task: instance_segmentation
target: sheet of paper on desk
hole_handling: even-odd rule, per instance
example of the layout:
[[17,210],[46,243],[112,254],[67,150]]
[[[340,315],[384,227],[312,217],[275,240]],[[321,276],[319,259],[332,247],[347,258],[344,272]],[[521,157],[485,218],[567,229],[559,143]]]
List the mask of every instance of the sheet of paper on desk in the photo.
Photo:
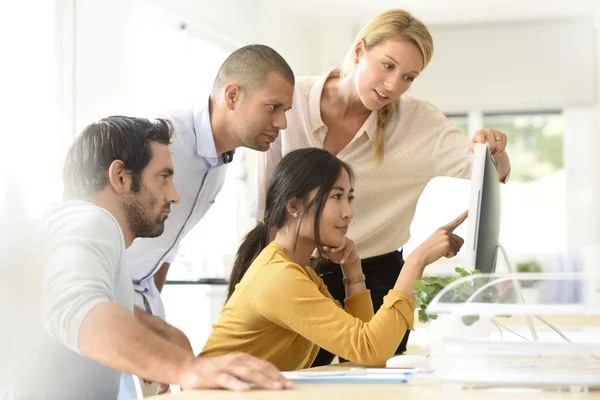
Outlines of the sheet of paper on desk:
[[361,384],[374,383],[406,383],[412,372],[384,369],[354,369],[342,371],[303,371],[283,372],[283,375],[288,379],[296,383],[315,383],[332,384],[339,383],[348,384],[357,383]]

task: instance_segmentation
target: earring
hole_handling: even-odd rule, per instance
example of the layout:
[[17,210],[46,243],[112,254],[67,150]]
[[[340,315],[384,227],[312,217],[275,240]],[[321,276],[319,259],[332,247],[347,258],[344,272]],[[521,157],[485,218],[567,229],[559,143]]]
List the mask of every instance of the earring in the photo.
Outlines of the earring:
[[295,219],[298,215],[298,213],[296,210],[293,214],[293,216]]

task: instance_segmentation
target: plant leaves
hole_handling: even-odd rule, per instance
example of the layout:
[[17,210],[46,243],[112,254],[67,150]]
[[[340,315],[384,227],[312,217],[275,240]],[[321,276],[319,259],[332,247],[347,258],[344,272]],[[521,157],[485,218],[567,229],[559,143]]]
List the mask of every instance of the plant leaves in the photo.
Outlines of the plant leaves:
[[[415,304],[419,311],[419,321],[425,323],[432,319],[436,319],[436,315],[428,315],[425,311],[433,298],[443,289],[451,283],[461,278],[479,273],[479,271],[469,271],[460,267],[456,267],[455,270],[459,276],[446,277],[432,276],[424,277],[420,280],[416,281],[414,285]],[[480,278],[473,281],[463,283],[455,287],[449,292],[450,298],[449,300],[453,302],[465,302],[476,290],[482,283]],[[493,302],[498,298],[495,288],[491,291],[485,290],[482,295],[478,295],[479,301],[488,301]],[[477,316],[465,316],[462,321],[467,325],[471,325],[480,318]]]

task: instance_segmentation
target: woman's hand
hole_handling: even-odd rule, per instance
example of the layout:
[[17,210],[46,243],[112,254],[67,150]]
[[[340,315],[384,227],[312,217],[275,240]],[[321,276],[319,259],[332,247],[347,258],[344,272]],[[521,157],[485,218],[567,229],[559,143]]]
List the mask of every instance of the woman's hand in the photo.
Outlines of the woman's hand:
[[498,169],[499,177],[501,182],[506,182],[511,168],[510,160],[507,153],[505,152],[507,145],[507,135],[500,131],[492,129],[481,129],[476,131],[472,138],[470,145],[471,152],[473,152],[475,144],[480,143],[487,144],[495,160]]
[[349,266],[354,265],[361,261],[356,251],[356,247],[354,241],[346,237],[345,236],[343,245],[339,247],[335,248],[327,246],[323,246],[323,251],[325,256],[334,263],[339,264],[343,267],[347,265]]
[[487,144],[489,148],[491,153],[495,156],[505,151],[507,144],[507,135],[500,131],[492,129],[480,129],[474,133],[470,146],[471,153],[474,151],[474,145],[478,143]]
[[424,242],[416,249],[412,253],[422,260],[425,266],[426,266],[436,261],[441,257],[452,258],[458,253],[464,242],[462,238],[452,232],[465,221],[468,215],[468,211],[464,211],[459,217],[447,224],[439,228]]

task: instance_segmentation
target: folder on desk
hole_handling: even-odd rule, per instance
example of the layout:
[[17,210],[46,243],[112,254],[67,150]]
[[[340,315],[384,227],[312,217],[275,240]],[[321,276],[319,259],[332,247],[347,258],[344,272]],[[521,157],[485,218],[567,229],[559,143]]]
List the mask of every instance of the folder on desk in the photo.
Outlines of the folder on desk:
[[391,384],[406,383],[411,375],[416,371],[381,369],[351,369],[353,370],[330,371],[304,371],[282,372],[287,379],[299,384],[305,383],[310,384],[368,384],[372,383],[383,384]]

